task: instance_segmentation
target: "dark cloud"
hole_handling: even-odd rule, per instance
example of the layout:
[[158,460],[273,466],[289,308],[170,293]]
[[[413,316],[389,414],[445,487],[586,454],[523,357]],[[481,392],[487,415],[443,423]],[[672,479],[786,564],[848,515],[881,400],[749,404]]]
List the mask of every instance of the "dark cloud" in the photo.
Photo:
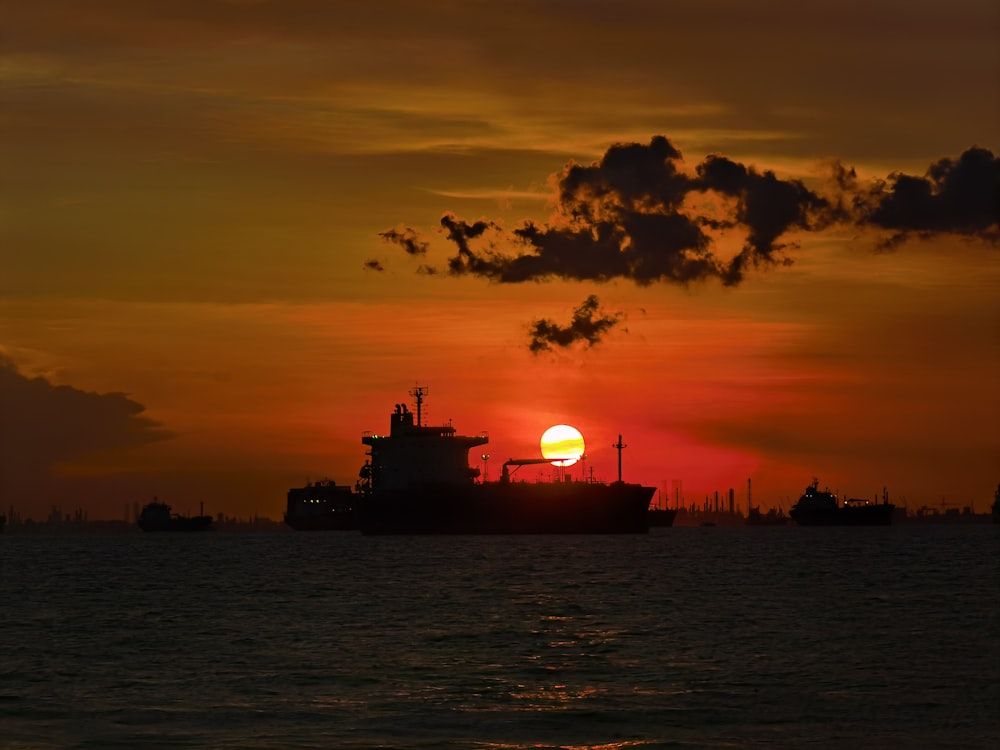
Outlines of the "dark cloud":
[[[467,222],[449,213],[441,217],[440,224],[444,228],[447,238],[457,246],[458,254],[448,261],[449,272],[454,275],[472,274],[489,277],[493,275],[490,269],[491,261],[480,257],[470,248],[470,241],[483,236],[489,230],[498,228],[495,224],[487,221]],[[491,255],[491,251],[487,250],[486,255]]]
[[565,213],[596,223],[604,215],[611,219],[616,215],[643,210],[649,211],[670,212],[677,210],[691,186],[691,180],[679,171],[682,155],[664,136],[654,136],[648,146],[637,144],[617,144],[609,148],[602,160],[590,166],[567,165],[559,181],[559,201]]
[[388,242],[401,246],[407,254],[413,256],[420,256],[425,255],[429,247],[429,242],[420,235],[414,229],[406,227],[400,227],[378,233],[378,235]]
[[884,244],[898,244],[911,233],[926,235],[946,233],[997,241],[997,227],[1000,222],[1000,160],[985,148],[972,147],[955,159],[943,158],[933,163],[921,178],[896,172],[866,190],[857,192],[854,201],[855,220],[859,226],[870,226],[895,232],[892,238]]
[[142,416],[145,407],[121,393],[99,393],[85,392],[69,386],[56,386],[41,377],[29,378],[21,374],[11,358],[0,353],[0,449],[1,476],[10,490],[49,475],[58,464],[101,452],[138,446],[172,437],[157,421]]
[[685,283],[723,274],[723,263],[712,254],[710,239],[704,228],[708,224],[686,211],[683,204],[689,194],[701,190],[698,179],[683,173],[680,152],[663,136],[656,136],[649,145],[631,144],[611,146],[601,161],[589,166],[569,164],[558,178],[558,207],[553,222],[545,227],[528,221],[511,233],[529,252],[513,257],[491,256],[490,275],[499,281],[510,282],[557,277],[566,279],[604,281],[625,277],[645,286],[659,281]]
[[381,272],[385,270],[384,267],[380,261],[376,259],[367,259],[364,264],[364,268],[375,271]]
[[845,164],[839,160],[833,160],[828,167],[831,178],[841,193],[857,190],[857,174],[855,169]]
[[536,320],[531,324],[529,350],[536,354],[545,351],[551,351],[554,347],[567,348],[581,341],[588,347],[596,345],[610,329],[619,324],[623,316],[621,312],[610,314],[601,311],[598,298],[591,294],[574,312],[570,323],[563,327],[550,320],[544,319]]
[[796,180],[780,180],[770,170],[762,173],[721,156],[709,156],[697,169],[702,190],[711,190],[736,200],[731,221],[722,227],[741,226],[748,231],[747,242],[739,254],[729,262],[722,274],[722,281],[728,285],[734,285],[742,281],[749,266],[758,267],[790,262],[776,253],[785,247],[777,240],[791,229],[812,230],[828,225],[832,220],[831,204]]
[[[601,160],[588,166],[569,163],[557,177],[556,210],[547,224],[527,220],[508,232],[489,219],[469,223],[449,212],[440,220],[446,237],[458,250],[447,262],[446,272],[453,276],[472,275],[507,284],[556,278],[602,282],[625,278],[643,286],[655,283],[685,284],[714,278],[731,287],[742,282],[750,270],[792,263],[785,251],[796,246],[791,233],[816,232],[834,224],[896,232],[892,241],[899,242],[912,232],[922,235],[949,233],[997,242],[1000,166],[990,150],[971,148],[956,159],[945,158],[933,163],[924,177],[895,174],[870,186],[860,186],[854,169],[834,160],[828,169],[832,195],[816,193],[799,180],[784,179],[720,155],[710,155],[692,169],[685,169],[680,152],[664,136],[656,136],[647,144],[618,144],[610,147]],[[714,236],[731,230],[746,237],[742,248],[728,259],[719,255]],[[402,245],[401,238],[418,236],[411,228],[381,233],[385,239]],[[420,272],[436,273],[436,267],[423,265]]]

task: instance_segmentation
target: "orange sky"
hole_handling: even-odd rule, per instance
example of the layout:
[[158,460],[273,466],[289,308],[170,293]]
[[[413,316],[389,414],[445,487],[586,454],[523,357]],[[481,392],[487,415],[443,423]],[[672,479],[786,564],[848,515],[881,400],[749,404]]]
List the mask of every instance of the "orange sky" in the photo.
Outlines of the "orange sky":
[[[181,510],[281,516],[288,487],[326,476],[352,484],[364,459],[361,431],[386,429],[390,412],[416,382],[428,385],[427,416],[469,433],[488,431],[494,473],[505,458],[536,455],[541,432],[562,421],[582,430],[595,477],[614,478],[616,436],[625,436],[625,478],[660,486],[681,479],[688,502],[753,481],[755,503],[788,506],[812,478],[854,496],[889,493],[909,505],[988,505],[1000,478],[1000,294],[998,223],[917,225],[889,250],[878,243],[910,226],[854,215],[778,233],[785,266],[760,248],[739,283],[657,279],[639,285],[627,274],[596,279],[558,273],[510,284],[474,272],[419,274],[421,265],[444,270],[457,251],[439,223],[445,214],[494,227],[472,250],[477,259],[525,252],[511,237],[526,221],[551,232],[569,225],[568,204],[556,198],[570,165],[600,165],[615,144],[638,144],[644,156],[662,135],[682,156],[675,162],[690,181],[713,155],[829,198],[834,160],[856,171],[855,197],[900,173],[923,180],[932,166],[977,148],[1000,156],[1000,12],[992,2],[830,2],[794,9],[787,3],[551,2],[467,3],[228,0],[168,2],[5,3],[0,83],[0,507],[42,518],[53,504],[113,519],[156,494]],[[532,325],[545,320],[562,331],[591,294],[613,323],[593,341],[530,351]],[[706,231],[713,257],[726,264],[750,242],[750,220]],[[726,218],[738,209],[736,198],[700,188],[687,194],[683,214]],[[378,234],[408,228],[428,246],[415,258]],[[644,173],[618,172],[614,200]],[[617,207],[585,193],[598,219]],[[649,218],[649,196],[634,204]],[[991,206],[998,206],[995,160]]]

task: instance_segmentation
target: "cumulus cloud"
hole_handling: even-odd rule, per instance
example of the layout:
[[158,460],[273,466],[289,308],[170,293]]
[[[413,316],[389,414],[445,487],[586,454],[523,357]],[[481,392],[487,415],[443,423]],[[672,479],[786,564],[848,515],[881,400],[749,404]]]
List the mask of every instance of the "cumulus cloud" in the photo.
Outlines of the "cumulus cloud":
[[955,159],[945,158],[936,160],[921,177],[895,173],[856,194],[853,205],[855,222],[859,225],[867,225],[895,232],[887,243],[895,246],[911,234],[926,235],[946,233],[970,237],[977,237],[997,242],[1000,217],[1000,160],[985,148],[972,147]]
[[[956,159],[940,158],[921,178],[898,173],[871,185],[860,185],[854,170],[836,161],[829,166],[832,195],[815,192],[799,180],[779,178],[773,171],[757,169],[715,153],[688,169],[678,149],[664,136],[654,136],[648,144],[615,144],[593,165],[568,164],[556,177],[556,208],[546,224],[528,220],[508,231],[488,218],[470,222],[447,212],[440,220],[442,231],[458,251],[447,260],[445,269],[424,264],[420,271],[477,276],[501,283],[561,279],[603,282],[624,278],[642,286],[657,283],[685,284],[713,279],[731,287],[742,283],[751,269],[791,264],[786,251],[794,247],[793,233],[817,232],[836,224],[862,229],[891,230],[897,239],[914,234],[949,233],[997,242],[1000,162],[989,150],[973,147]],[[381,233],[382,238],[401,246],[411,255],[424,255],[428,246],[412,228],[401,228]],[[738,232],[743,246],[728,258],[719,250],[718,235]]]
[[81,391],[70,386],[55,386],[42,377],[30,378],[20,373],[12,359],[0,353],[0,456],[5,481],[16,487],[21,479],[29,482],[48,474],[60,463],[99,452],[138,446],[172,437],[157,421],[142,416],[145,407],[121,393],[97,393]]
[[535,354],[545,351],[552,351],[554,347],[567,348],[581,341],[587,348],[596,345],[609,330],[620,323],[623,317],[622,313],[606,313],[601,310],[598,298],[591,294],[574,312],[568,325],[562,326],[548,319],[540,319],[533,321],[530,327],[530,335],[529,350]]

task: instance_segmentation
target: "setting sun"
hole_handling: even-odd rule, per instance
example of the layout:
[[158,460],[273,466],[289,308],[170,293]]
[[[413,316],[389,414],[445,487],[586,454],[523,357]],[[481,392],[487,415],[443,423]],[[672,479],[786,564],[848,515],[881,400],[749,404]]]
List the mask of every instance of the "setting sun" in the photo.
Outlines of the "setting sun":
[[583,456],[585,449],[585,443],[582,435],[576,428],[563,424],[552,426],[543,433],[540,440],[540,445],[542,456],[547,459],[552,459],[551,463],[556,466],[570,466],[574,464]]

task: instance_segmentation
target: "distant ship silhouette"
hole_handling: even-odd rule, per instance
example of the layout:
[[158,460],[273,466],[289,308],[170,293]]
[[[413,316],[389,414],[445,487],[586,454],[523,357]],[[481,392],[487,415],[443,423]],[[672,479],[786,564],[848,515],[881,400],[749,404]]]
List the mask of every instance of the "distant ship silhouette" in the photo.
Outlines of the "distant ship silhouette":
[[[153,501],[144,506],[137,520],[139,527],[145,532],[190,532],[207,530],[212,527],[213,520],[210,515],[187,516],[172,513],[170,505],[160,502],[154,497]],[[203,503],[201,509],[203,513]]]
[[884,491],[882,503],[875,503],[860,499],[848,499],[844,504],[840,504],[837,495],[827,490],[818,490],[818,479],[814,479],[790,511],[789,515],[797,524],[805,526],[858,525],[890,525],[895,505],[889,502]]
[[339,530],[354,530],[358,528],[356,513],[359,496],[355,494],[349,486],[336,484],[333,480],[324,480],[288,490],[286,510],[284,520],[287,525],[298,531]]

